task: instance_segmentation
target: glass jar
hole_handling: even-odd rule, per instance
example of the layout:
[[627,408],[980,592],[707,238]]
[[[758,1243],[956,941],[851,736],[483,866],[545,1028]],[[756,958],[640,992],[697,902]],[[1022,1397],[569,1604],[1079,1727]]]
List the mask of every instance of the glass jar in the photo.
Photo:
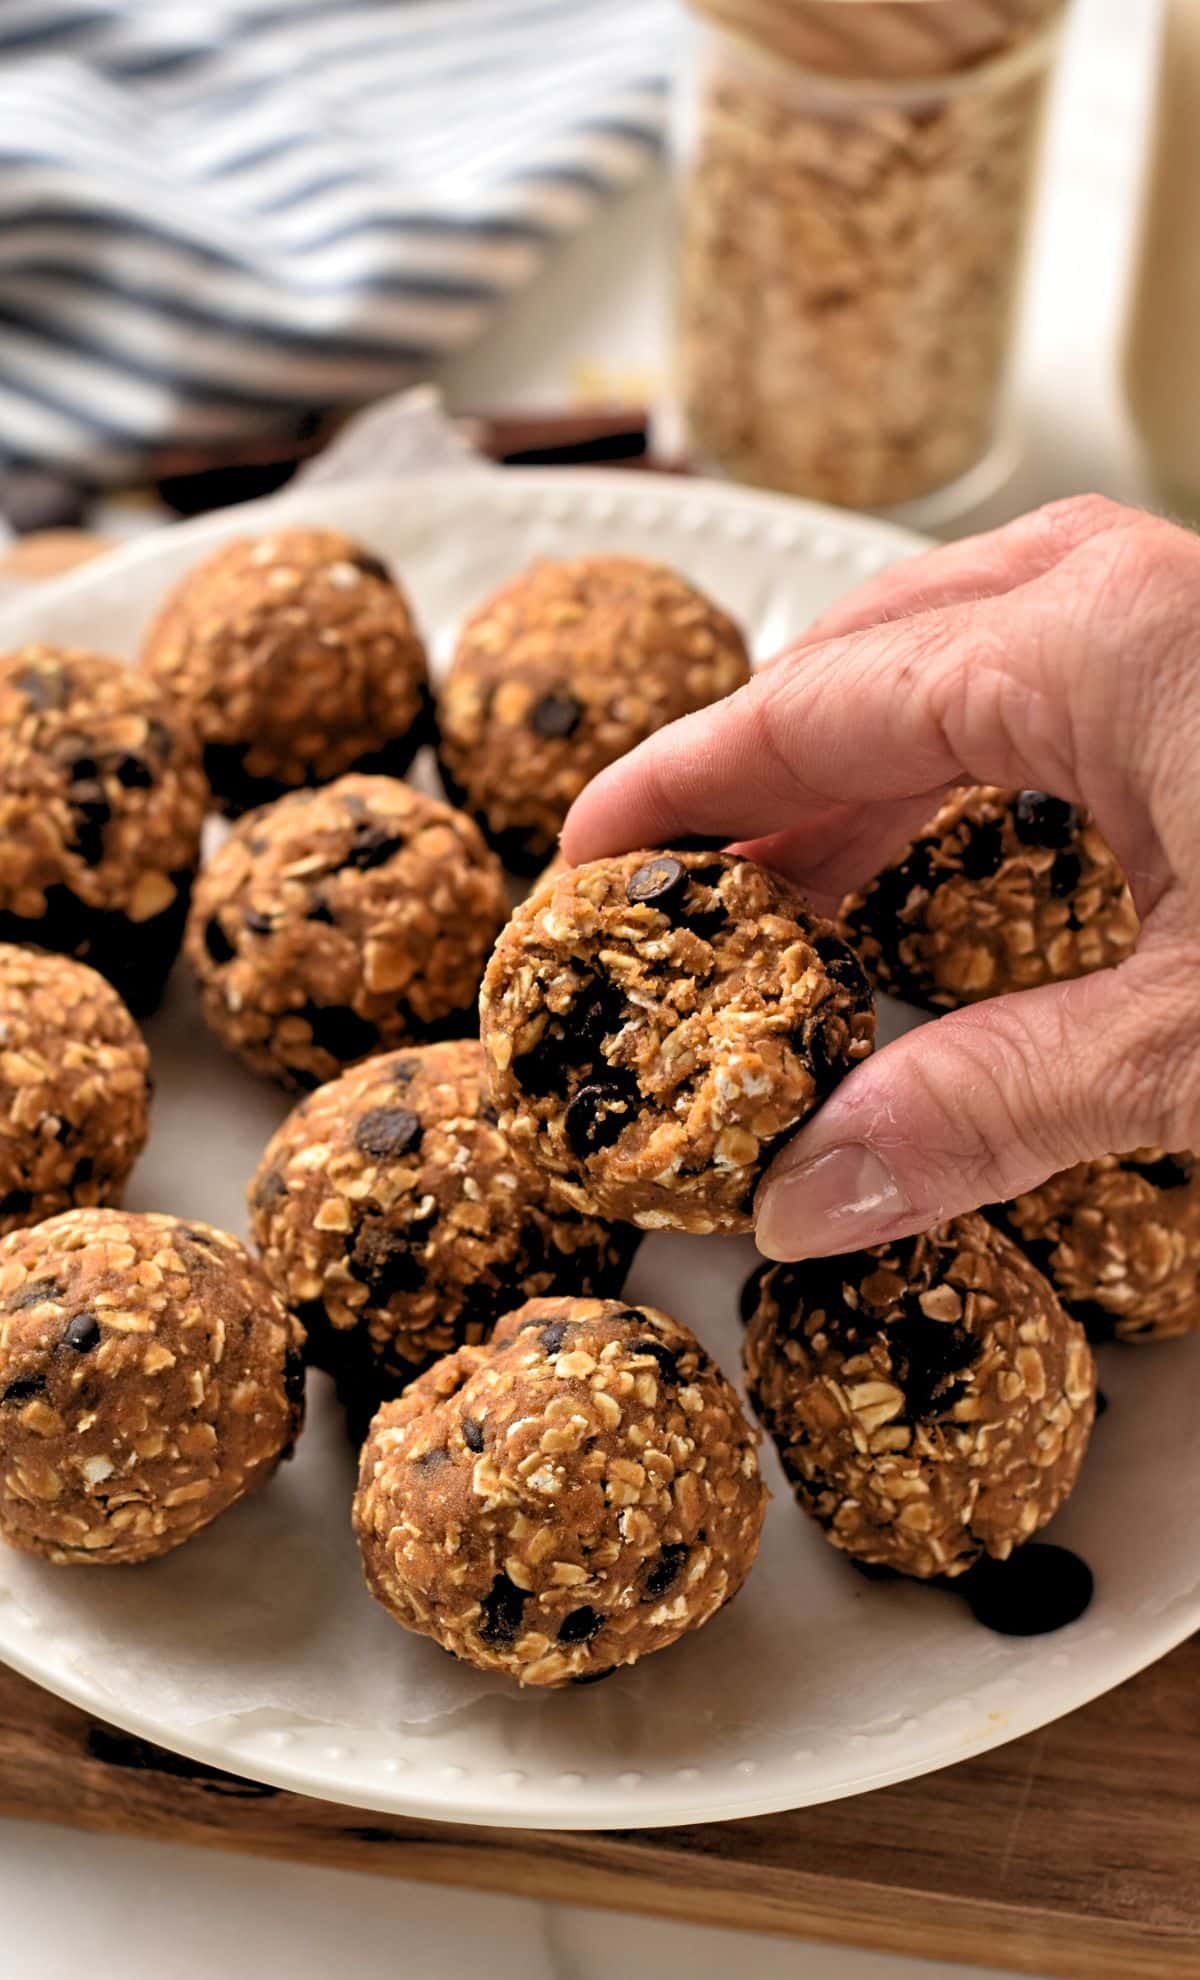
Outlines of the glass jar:
[[904,506],[960,480],[988,453],[994,439],[1010,347],[1048,76],[1067,0],[691,0],[699,20],[679,125],[684,154],[678,285],[678,377],[691,451],[710,466],[737,479],[858,508]]

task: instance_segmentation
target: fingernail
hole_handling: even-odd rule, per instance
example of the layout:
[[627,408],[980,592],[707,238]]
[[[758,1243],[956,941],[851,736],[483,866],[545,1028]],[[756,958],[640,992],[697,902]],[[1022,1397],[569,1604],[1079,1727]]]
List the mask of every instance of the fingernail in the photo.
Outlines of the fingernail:
[[883,1240],[911,1209],[910,1201],[888,1165],[870,1147],[857,1143],[842,1145],[782,1173],[768,1183],[758,1206],[755,1237],[759,1249],[766,1257],[783,1261],[848,1252]]

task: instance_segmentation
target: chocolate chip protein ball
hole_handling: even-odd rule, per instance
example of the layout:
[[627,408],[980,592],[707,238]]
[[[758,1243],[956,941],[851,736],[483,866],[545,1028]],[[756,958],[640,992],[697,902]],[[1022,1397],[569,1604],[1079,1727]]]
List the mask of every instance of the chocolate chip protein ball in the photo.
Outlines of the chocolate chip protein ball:
[[1087,813],[1044,792],[979,786],[955,791],[906,851],[862,890],[848,895],[840,908],[839,931],[855,947],[877,988],[932,1011],[956,1008],[1008,992],[1074,978],[1122,961],[1137,942],[1138,920],[1121,868]]
[[635,852],[560,872],[538,888],[514,915],[495,948],[480,997],[481,1024],[492,1096],[513,1149],[552,1177],[561,1196],[581,1210],[638,1225],[704,1232],[750,1230],[755,1186],[777,1148],[873,1045],[874,1015],[869,987],[853,954],[785,882],[749,860],[720,852]]
[[203,744],[205,769],[220,807],[234,816],[297,787],[325,783],[352,769],[402,775],[419,744],[428,739],[430,702],[424,649],[404,593],[378,558],[338,531],[292,528],[227,543],[189,572],[169,593],[145,639],[140,664],[185,709]]
[[278,1302],[261,1269],[233,1237],[168,1216],[90,1209],[71,1211],[0,1240],[0,1536],[14,1547],[62,1563],[128,1563],[152,1559],[183,1542],[269,1477],[300,1431],[303,1414],[303,1330]]
[[397,1621],[483,1669],[504,1671],[524,1685],[554,1686],[597,1678],[666,1646],[710,1619],[740,1589],[757,1553],[766,1502],[753,1433],[732,1388],[689,1331],[659,1311],[582,1298],[534,1299],[503,1318],[488,1345],[464,1348],[441,1361],[378,1412],[362,1455],[354,1521],[370,1590]]
[[148,1048],[128,1011],[107,981],[85,965],[51,953],[0,945],[0,1235],[68,1209],[117,1201],[123,1185],[147,1138],[150,1083]]
[[372,1409],[430,1363],[458,1346],[484,1341],[500,1316],[533,1295],[555,1292],[617,1294],[638,1238],[628,1226],[609,1226],[554,1199],[540,1174],[516,1163],[482,1095],[483,1054],[477,1040],[458,1040],[373,1057],[301,1102],[267,1147],[250,1192],[254,1238],[274,1287],[307,1327],[311,1355],[368,1395]]
[[116,660],[81,650],[35,644],[0,658],[0,941],[31,944],[86,960],[113,983],[136,1015],[156,1006],[182,936],[208,796],[197,748],[189,729],[156,685]]
[[593,775],[668,722],[720,699],[750,678],[743,636],[730,618],[677,573],[660,564],[626,556],[594,556],[536,565],[507,584],[467,619],[439,698],[439,755],[443,776],[452,799],[471,812],[510,868],[535,875],[553,852],[566,812]]
[[1200,1329],[1200,1159],[1196,1154],[1149,1147],[1084,1163],[1053,1176],[1039,1188],[988,1212],[1027,1252],[1095,1342],[1116,1338],[1134,1342],[1170,1339]]
[[749,1326],[744,1356],[751,1400],[776,1447],[799,1502],[836,1545],[858,1561],[920,1578],[959,1575],[983,1555],[1003,1559],[1047,1523],[1074,1488],[1095,1413],[1096,1373],[1084,1333],[1021,1250],[979,1214],[949,1220],[927,1234],[840,1257],[763,1268],[748,1289]]
[[199,878],[185,948],[200,990],[203,1013],[213,1032],[251,1068],[295,1088],[312,1089],[368,1055],[441,1030],[464,1029],[469,1020],[485,961],[508,907],[500,867],[468,817],[394,779],[355,774],[317,790],[296,792],[241,820]]

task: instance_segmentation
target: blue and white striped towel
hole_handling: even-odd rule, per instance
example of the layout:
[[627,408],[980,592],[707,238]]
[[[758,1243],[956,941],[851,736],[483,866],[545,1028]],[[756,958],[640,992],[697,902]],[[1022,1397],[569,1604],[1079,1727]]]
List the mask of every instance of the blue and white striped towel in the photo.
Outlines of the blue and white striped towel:
[[115,475],[164,442],[203,447],[275,425],[299,410],[361,402],[425,370],[435,356],[475,338],[502,299],[535,271],[554,240],[583,223],[608,191],[635,178],[660,146],[676,16],[672,0],[261,0],[109,0],[4,0],[0,7],[0,457]]

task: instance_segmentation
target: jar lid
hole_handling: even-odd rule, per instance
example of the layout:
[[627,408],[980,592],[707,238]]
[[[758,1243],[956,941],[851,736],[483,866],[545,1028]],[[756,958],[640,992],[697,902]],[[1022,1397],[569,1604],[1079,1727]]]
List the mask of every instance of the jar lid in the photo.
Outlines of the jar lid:
[[689,0],[694,9],[733,34],[808,71],[850,81],[916,81],[953,75],[1003,56],[1059,18],[1069,0]]

